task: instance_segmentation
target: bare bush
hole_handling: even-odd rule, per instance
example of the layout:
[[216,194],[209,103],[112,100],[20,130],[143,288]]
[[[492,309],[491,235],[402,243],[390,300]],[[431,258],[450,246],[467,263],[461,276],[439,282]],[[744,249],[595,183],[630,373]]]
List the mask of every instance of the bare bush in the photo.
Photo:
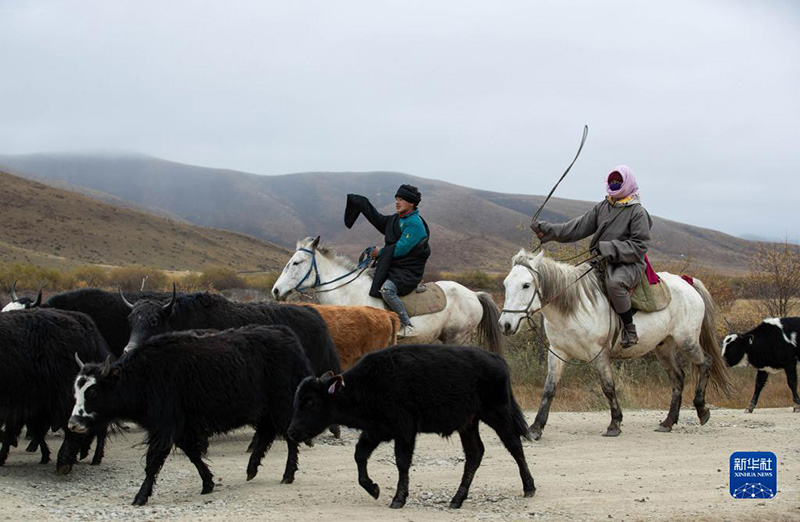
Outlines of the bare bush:
[[793,307],[793,301],[800,297],[800,249],[786,241],[782,243],[773,243],[760,245],[757,250],[757,254],[751,259],[750,273],[746,282],[746,290],[748,297],[752,298],[752,305],[762,316],[777,317],[784,317],[790,314]]
[[108,284],[113,288],[119,287],[123,290],[128,291],[137,291],[141,289],[143,280],[147,277],[147,290],[166,290],[167,284],[167,277],[165,273],[160,270],[151,267],[131,266],[129,267],[123,267],[112,269],[108,277]]

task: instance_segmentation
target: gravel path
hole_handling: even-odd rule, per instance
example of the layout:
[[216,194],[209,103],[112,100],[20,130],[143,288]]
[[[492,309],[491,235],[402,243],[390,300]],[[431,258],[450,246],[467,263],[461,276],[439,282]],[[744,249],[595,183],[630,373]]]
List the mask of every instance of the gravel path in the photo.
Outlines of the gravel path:
[[[208,459],[217,484],[212,495],[200,495],[201,481],[187,458],[179,450],[167,460],[148,505],[139,509],[130,504],[143,478],[143,432],[136,430],[115,437],[108,446],[105,461],[99,468],[80,463],[68,477],[56,477],[54,465],[37,465],[38,457],[15,448],[0,471],[0,520],[241,520],[403,520],[671,520],[692,518],[702,520],[800,520],[800,416],[785,409],[758,410],[750,415],[734,410],[714,410],[709,425],[700,427],[689,409],[670,435],[652,432],[664,413],[659,411],[626,411],[622,435],[615,439],[600,437],[609,420],[606,412],[576,413],[553,413],[541,441],[525,443],[527,457],[538,488],[534,499],[525,499],[514,462],[489,427],[481,426],[487,452],[462,510],[450,510],[447,506],[458,485],[464,461],[457,436],[448,440],[427,434],[418,438],[408,504],[399,512],[388,508],[397,478],[391,443],[380,446],[371,459],[370,473],[382,490],[380,500],[371,499],[357,484],[353,453],[357,432],[344,429],[342,441],[324,434],[313,448],[302,447],[298,477],[293,485],[279,485],[286,454],[286,445],[278,440],[267,456],[258,476],[252,482],[245,482],[246,448],[252,432],[246,429],[212,441]],[[734,500],[728,494],[728,464],[733,451],[774,451],[779,461],[777,498],[769,500]],[[54,454],[62,439],[50,436]]]

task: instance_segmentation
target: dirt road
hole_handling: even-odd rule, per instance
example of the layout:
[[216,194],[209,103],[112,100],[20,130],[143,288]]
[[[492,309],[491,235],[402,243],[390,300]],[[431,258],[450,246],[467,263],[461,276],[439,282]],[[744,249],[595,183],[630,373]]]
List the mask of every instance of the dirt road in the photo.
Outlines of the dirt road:
[[[178,451],[167,460],[149,504],[141,509],[129,505],[143,478],[143,432],[135,430],[111,440],[104,464],[96,468],[80,463],[68,477],[55,476],[54,465],[38,466],[38,457],[16,448],[0,471],[0,520],[316,520],[321,521],[528,520],[800,520],[800,416],[785,409],[769,409],[749,415],[733,410],[715,410],[708,425],[700,427],[689,409],[670,435],[652,432],[664,413],[659,411],[626,411],[622,437],[611,440],[600,436],[609,421],[607,412],[553,413],[541,441],[525,443],[527,457],[538,488],[534,498],[525,499],[514,462],[489,427],[481,426],[487,452],[462,510],[449,510],[448,503],[458,486],[463,464],[458,436],[448,440],[427,434],[418,439],[407,506],[399,511],[388,509],[397,477],[391,445],[381,445],[372,457],[370,472],[383,491],[379,500],[372,499],[357,485],[353,451],[358,432],[345,429],[342,441],[323,436],[313,448],[302,448],[297,479],[293,485],[279,485],[286,454],[285,443],[276,441],[254,481],[245,482],[246,448],[251,432],[247,429],[212,441],[208,459],[218,485],[211,495],[200,495],[201,483],[192,464]],[[734,500],[728,493],[729,458],[733,451],[773,451],[778,457],[778,495],[772,500]],[[56,450],[61,439],[51,437]]]

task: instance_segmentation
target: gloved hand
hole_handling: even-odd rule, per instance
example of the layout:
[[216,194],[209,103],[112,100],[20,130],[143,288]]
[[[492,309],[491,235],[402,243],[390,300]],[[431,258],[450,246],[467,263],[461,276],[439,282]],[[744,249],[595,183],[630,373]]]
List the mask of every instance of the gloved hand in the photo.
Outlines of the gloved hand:
[[546,235],[546,231],[548,224],[544,221],[535,221],[531,223],[530,227],[540,240]]

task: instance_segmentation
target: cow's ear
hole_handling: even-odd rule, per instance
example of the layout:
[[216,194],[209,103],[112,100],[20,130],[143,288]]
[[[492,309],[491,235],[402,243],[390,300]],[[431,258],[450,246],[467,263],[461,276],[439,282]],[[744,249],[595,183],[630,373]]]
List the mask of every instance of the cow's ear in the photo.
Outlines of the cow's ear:
[[341,375],[336,375],[331,378],[329,382],[330,382],[327,392],[330,396],[340,391],[345,387],[344,377],[340,374]]

